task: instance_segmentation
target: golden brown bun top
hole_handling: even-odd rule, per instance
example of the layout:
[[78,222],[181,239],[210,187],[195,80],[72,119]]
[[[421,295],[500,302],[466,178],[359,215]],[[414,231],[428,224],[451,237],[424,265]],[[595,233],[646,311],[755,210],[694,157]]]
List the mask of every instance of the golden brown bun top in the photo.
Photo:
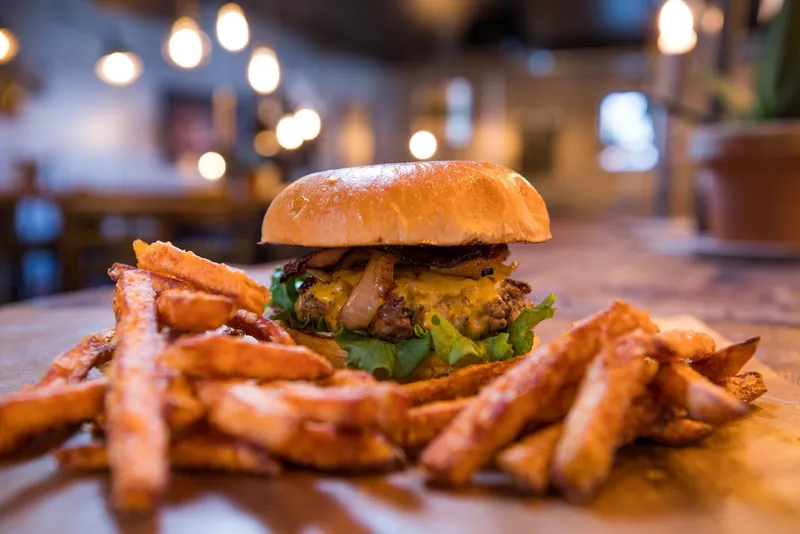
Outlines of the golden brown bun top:
[[503,166],[480,162],[454,161],[426,162],[376,165],[325,171],[309,175],[291,184],[277,196],[267,211],[262,228],[262,241],[312,247],[340,247],[386,245],[426,245],[449,246],[481,243],[494,244],[521,242],[540,242],[550,239],[549,216],[543,199],[532,185],[517,173]]

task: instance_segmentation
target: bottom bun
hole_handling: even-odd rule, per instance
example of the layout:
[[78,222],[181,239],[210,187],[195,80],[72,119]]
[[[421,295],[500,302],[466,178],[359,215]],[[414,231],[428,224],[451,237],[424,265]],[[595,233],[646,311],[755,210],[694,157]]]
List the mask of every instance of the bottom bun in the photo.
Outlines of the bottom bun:
[[[285,328],[296,343],[308,347],[325,358],[336,368],[345,368],[345,361],[347,357],[347,352],[339,346],[330,334],[312,334],[292,328]],[[436,353],[431,352],[420,364],[411,375],[398,382],[412,382],[445,376],[461,368],[447,364],[437,357]],[[534,336],[532,351],[539,346],[539,336]]]

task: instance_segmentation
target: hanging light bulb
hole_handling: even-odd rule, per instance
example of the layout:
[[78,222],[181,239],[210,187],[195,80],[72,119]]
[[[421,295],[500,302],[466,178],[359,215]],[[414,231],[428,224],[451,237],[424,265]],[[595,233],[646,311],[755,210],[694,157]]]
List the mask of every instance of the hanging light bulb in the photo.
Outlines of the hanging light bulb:
[[282,117],[278,123],[276,129],[277,140],[281,147],[288,150],[293,150],[299,148],[303,142],[303,136],[293,115],[287,115]]
[[131,84],[137,80],[141,74],[142,70],[142,63],[139,57],[132,52],[114,51],[101,57],[97,62],[95,68],[96,75],[102,80],[110,85],[117,86],[126,86]]
[[206,152],[198,159],[198,170],[201,176],[206,179],[212,181],[216,181],[223,177],[226,171],[226,163],[224,158],[218,152]]
[[260,94],[269,94],[275,91],[280,81],[280,67],[277,56],[273,50],[267,47],[262,46],[254,50],[248,66],[248,80],[253,89]]
[[217,37],[222,47],[231,52],[238,52],[242,50],[246,47],[249,40],[249,28],[248,23],[240,6],[234,3],[229,3],[221,7],[218,13],[216,24]]
[[189,17],[180,17],[173,25],[165,47],[165,54],[176,66],[186,69],[191,69],[200,65],[207,56],[210,47],[208,37],[199,28],[195,20]]
[[697,37],[694,27],[694,17],[690,9],[683,0],[667,0],[662,7],[659,16],[659,28],[658,49],[665,54],[685,54],[693,49],[697,41]]
[[16,37],[12,31],[6,28],[2,28],[0,31],[0,64],[4,64],[9,62],[16,56],[18,49],[18,42]]
[[426,160],[432,157],[435,153],[437,149],[437,141],[435,137],[431,132],[421,130],[414,133],[411,137],[409,143],[409,149],[412,155],[417,159],[422,160]]
[[294,119],[304,140],[310,141],[316,138],[319,134],[321,130],[321,120],[317,111],[309,107],[305,107],[297,110],[294,115]]

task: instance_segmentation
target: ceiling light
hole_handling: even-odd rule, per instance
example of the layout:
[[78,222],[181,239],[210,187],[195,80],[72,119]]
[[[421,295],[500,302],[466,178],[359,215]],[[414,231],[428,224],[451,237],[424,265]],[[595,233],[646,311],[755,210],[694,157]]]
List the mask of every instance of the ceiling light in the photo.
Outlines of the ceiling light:
[[417,159],[422,160],[426,160],[430,158],[436,153],[437,147],[437,141],[434,135],[430,132],[422,130],[412,134],[409,143],[409,149],[412,155]]
[[249,28],[248,23],[240,6],[232,2],[221,7],[218,13],[216,24],[217,37],[222,47],[231,52],[238,52],[242,50],[247,46],[249,39]]
[[304,140],[309,141],[315,139],[319,134],[321,130],[321,120],[319,114],[313,108],[299,108],[294,115],[294,119]]
[[276,130],[277,139],[281,147],[288,150],[293,150],[299,148],[303,142],[303,137],[297,123],[292,115],[286,115],[278,122]]
[[206,57],[209,49],[208,42],[208,38],[199,28],[195,20],[189,17],[182,17],[176,21],[172,27],[171,32],[166,44],[166,55],[176,66],[186,69],[191,69],[200,65]]
[[140,58],[135,54],[131,52],[114,51],[100,58],[97,62],[95,68],[96,75],[102,80],[110,85],[117,86],[126,86],[131,84],[138,79],[142,71],[142,64]]
[[261,94],[268,94],[274,92],[278,86],[280,81],[280,67],[277,56],[273,50],[267,47],[259,47],[254,50],[249,63],[247,74],[249,83],[255,91]]
[[198,171],[203,178],[213,181],[218,180],[223,177],[226,171],[226,163],[224,158],[219,153],[213,152],[206,152],[198,159]]

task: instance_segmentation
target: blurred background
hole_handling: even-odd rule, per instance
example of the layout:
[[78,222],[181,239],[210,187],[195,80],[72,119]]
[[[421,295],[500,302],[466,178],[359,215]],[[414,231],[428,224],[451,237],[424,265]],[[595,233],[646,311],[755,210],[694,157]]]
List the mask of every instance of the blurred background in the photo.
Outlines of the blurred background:
[[[800,92],[800,75],[789,76],[800,57],[800,30],[791,32],[796,14],[780,0],[246,0],[235,5],[212,0],[0,0],[0,303],[108,283],[105,269],[114,261],[132,261],[131,240],[168,240],[216,260],[249,265],[292,255],[292,249],[258,246],[261,218],[271,199],[288,183],[312,171],[345,166],[430,159],[477,159],[508,165],[527,177],[545,196],[554,218],[634,217],[667,219],[697,236],[737,243],[782,242],[780,250],[795,249],[790,238],[724,235],[702,180],[704,171],[713,183],[720,150],[742,151],[721,145],[718,129],[736,119],[763,120],[791,118],[783,93],[773,91],[769,110],[756,72],[765,70]],[[788,153],[800,146],[791,133],[783,132]]]

